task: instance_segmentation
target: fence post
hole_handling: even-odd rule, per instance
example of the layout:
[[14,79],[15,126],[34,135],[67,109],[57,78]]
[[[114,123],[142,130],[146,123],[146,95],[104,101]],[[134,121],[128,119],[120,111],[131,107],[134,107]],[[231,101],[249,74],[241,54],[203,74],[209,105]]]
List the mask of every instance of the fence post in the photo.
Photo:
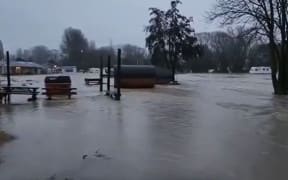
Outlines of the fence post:
[[6,68],[7,83],[7,94],[8,92],[7,96],[7,100],[9,104],[11,101],[11,93],[10,95],[11,88],[11,81],[10,66],[10,58],[9,51],[7,51],[6,54],[6,66],[7,70]]
[[103,92],[103,56],[101,56],[100,59],[100,92]]
[[121,49],[118,49],[117,65],[117,76],[113,78],[116,78],[117,86],[117,92],[115,96],[115,100],[119,101],[121,97],[121,90],[120,86],[121,76]]
[[108,68],[107,73],[107,94],[106,92],[107,95],[110,94],[110,84],[111,70],[111,57],[109,54],[108,58],[107,67]]

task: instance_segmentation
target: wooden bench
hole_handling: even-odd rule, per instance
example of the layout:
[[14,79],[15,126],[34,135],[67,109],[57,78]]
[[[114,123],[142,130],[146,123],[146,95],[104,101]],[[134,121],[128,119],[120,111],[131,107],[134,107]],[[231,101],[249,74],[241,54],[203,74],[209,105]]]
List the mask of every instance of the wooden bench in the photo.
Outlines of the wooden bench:
[[85,78],[85,84],[88,85],[99,85],[101,82],[101,78]]
[[48,100],[52,100],[52,96],[68,96],[68,97],[70,100],[72,95],[77,95],[77,91],[76,93],[77,88],[64,88],[54,87],[50,87],[48,88],[43,88],[41,89],[46,91],[47,92],[43,92],[42,95],[46,95],[48,98]]

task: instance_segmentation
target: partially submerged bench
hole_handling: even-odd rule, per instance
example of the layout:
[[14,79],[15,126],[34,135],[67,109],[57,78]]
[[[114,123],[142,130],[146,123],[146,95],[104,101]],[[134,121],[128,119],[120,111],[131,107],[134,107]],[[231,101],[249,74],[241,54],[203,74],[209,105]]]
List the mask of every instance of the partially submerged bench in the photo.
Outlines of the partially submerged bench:
[[101,81],[101,78],[85,78],[85,84],[88,85],[100,85]]
[[42,93],[42,94],[47,96],[48,100],[51,100],[53,96],[66,96],[70,99],[72,95],[76,95],[77,94],[76,90],[78,89],[71,87],[71,80],[69,76],[49,76],[45,78],[45,88],[41,88],[46,91]]

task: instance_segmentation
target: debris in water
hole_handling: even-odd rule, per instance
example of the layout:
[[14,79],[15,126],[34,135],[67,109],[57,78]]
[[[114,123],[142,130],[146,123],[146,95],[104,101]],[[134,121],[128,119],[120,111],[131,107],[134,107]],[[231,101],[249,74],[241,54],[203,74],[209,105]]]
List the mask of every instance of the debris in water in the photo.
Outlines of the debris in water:
[[111,159],[111,158],[104,154],[99,152],[99,150],[96,150],[94,154],[94,155],[96,158],[100,158],[108,160]]
[[[56,174],[51,176],[46,180],[57,180]],[[66,177],[66,178],[62,180],[74,180],[71,178],[69,178]],[[60,180],[59,177],[58,179]]]
[[82,158],[83,160],[87,158],[89,156],[87,155],[83,155]]
[[[107,160],[112,159],[110,157],[102,153],[100,153],[99,149],[95,151],[93,155],[94,157],[95,158]],[[82,157],[83,160],[87,159],[89,156],[90,155],[84,154]]]
[[56,175],[53,175],[49,177],[48,180],[56,180]]
[[3,131],[0,131],[0,145],[2,145],[7,142],[14,140],[16,138],[14,136],[10,135]]

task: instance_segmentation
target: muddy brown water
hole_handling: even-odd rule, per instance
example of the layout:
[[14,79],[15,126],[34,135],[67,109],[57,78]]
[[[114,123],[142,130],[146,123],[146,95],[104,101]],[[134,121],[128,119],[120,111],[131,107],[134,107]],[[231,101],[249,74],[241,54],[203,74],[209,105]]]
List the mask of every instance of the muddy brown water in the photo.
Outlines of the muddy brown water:
[[[121,102],[116,102],[100,94],[97,87],[88,87],[84,85],[84,78],[93,75],[77,74],[72,75],[73,86],[78,88],[78,95],[71,100],[63,99],[58,99],[54,101],[46,101],[43,95],[36,103],[26,102],[27,97],[12,97],[12,105],[0,105],[0,129],[13,135],[16,139],[0,147],[0,180],[22,180],[63,179],[67,178],[89,180],[107,179],[128,180],[168,180],[172,179],[195,180],[288,180],[288,98],[273,96],[270,77],[265,75],[229,75],[195,74],[181,75],[176,78],[181,82],[181,86],[158,86],[154,89],[148,90],[124,90]],[[43,87],[44,76],[13,77],[15,83],[19,83]]]

